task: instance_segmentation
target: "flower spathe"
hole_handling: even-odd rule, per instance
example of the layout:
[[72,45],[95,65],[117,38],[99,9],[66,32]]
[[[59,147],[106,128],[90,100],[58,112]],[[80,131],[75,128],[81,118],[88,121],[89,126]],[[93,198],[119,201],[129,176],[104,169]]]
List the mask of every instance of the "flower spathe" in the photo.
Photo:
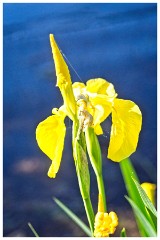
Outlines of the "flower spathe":
[[[142,115],[137,105],[133,102],[128,100],[118,99],[113,85],[104,79],[100,78],[92,79],[87,81],[86,84],[78,82],[72,83],[68,67],[56,43],[52,34],[50,34],[50,41],[54,60],[57,79],[57,85],[61,92],[64,102],[63,106],[59,110],[53,111],[53,115],[44,120],[37,126],[36,133],[36,139],[40,149],[53,161],[48,172],[49,177],[55,177],[60,165],[64,144],[64,140],[66,129],[64,122],[64,119],[67,115],[72,121],[79,120],[79,115],[82,105],[85,106],[86,116],[92,116],[92,126],[97,135],[104,134],[100,124],[111,114],[112,116],[112,123],[108,153],[108,158],[114,161],[118,162],[131,155],[136,149],[138,141],[139,133],[141,129],[142,119]],[[80,100],[82,104],[79,104]]]

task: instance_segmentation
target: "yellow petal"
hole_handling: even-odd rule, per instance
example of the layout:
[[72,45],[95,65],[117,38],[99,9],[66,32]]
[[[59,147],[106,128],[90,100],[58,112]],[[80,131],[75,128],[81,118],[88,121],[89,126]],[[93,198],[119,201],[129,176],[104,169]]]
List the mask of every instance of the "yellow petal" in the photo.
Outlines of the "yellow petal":
[[72,85],[72,87],[75,94],[77,92],[79,94],[83,94],[85,90],[85,86],[86,87],[84,83],[80,82],[74,82]]
[[111,130],[110,141],[108,151],[108,158],[114,161],[119,162],[124,159],[128,157],[134,152],[135,152],[137,145],[142,123],[142,116],[141,112],[139,108],[134,102],[127,100],[119,99],[115,99],[114,101],[114,105],[112,113],[112,125]]
[[118,223],[118,217],[116,213],[114,212],[110,212],[109,215],[112,220],[112,227],[117,227]]
[[145,182],[146,183],[142,183],[141,186],[146,193],[151,202],[155,205],[155,195],[156,185],[151,183]]
[[98,124],[94,126],[94,131],[96,135],[100,135],[104,133],[103,132],[101,125],[100,127],[100,124]]
[[66,109],[64,105],[62,105],[59,109],[57,108],[53,108],[52,110],[52,114],[54,114],[60,116],[64,118],[66,117],[67,113]]
[[64,122],[64,116],[56,115],[52,115],[43,121],[37,126],[36,133],[36,138],[38,145],[43,152],[52,160],[52,164],[49,170],[48,175],[51,177],[55,177],[55,176],[59,169],[64,145],[64,140],[66,129]]
[[71,80],[69,70],[67,65],[58,47],[54,38],[53,34],[50,34],[50,42],[52,50],[54,62],[55,62],[55,67],[57,79],[57,86],[59,86],[59,87],[63,84],[70,83],[71,85]]
[[[106,98],[103,102],[101,99],[98,103],[98,99],[96,103],[93,101],[92,100],[94,99],[89,99],[90,101],[90,103],[89,103],[87,108],[89,112],[93,117],[93,126],[96,134],[98,135],[103,134],[103,131],[100,125],[100,123],[101,123],[110,115],[112,108],[112,103],[108,102],[104,102],[106,101]],[[100,97],[96,97],[97,99]]]
[[110,83],[104,79],[100,78],[96,78],[98,79],[92,79],[87,81],[86,86],[86,88],[87,92],[100,94],[105,95],[109,98],[114,99],[117,95],[114,88],[113,84]]
[[75,118],[76,110],[76,104],[73,92],[72,85],[72,84],[68,67],[57,45],[54,39],[54,38],[53,34],[50,34],[50,40],[53,56],[54,61],[55,65],[56,74],[57,78],[57,85],[59,88],[61,92],[64,102],[65,107],[67,112],[67,114],[72,120]]
[[113,84],[110,83],[103,79],[99,78],[95,79],[92,79],[87,81],[86,86],[86,93],[88,94],[90,103],[94,109],[93,118],[93,120],[95,128],[96,130],[97,125],[104,121],[109,115],[111,113],[112,109],[112,105],[114,100],[117,95],[114,89],[114,88]]
[[98,104],[94,105],[93,121],[95,129],[95,133],[97,129],[99,133],[100,131],[101,133],[97,134],[100,135],[98,134],[103,134],[103,131],[101,131],[100,127],[100,123],[101,123],[108,117],[111,112],[111,105],[106,105],[102,103],[100,104]]

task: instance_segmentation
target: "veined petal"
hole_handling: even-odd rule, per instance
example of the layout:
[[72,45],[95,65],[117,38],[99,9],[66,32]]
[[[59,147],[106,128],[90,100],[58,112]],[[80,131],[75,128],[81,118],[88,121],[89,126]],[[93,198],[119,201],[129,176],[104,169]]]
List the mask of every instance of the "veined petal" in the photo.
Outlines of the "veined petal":
[[134,102],[127,100],[119,99],[115,99],[114,101],[114,105],[112,113],[112,125],[111,130],[110,141],[108,151],[108,158],[114,161],[119,162],[124,159],[128,157],[134,152],[135,152],[137,145],[142,123],[142,116],[141,112],[139,108]]
[[50,34],[50,40],[53,56],[54,61],[55,65],[56,74],[57,78],[57,85],[59,88],[61,92],[64,102],[65,107],[67,112],[67,115],[73,120],[75,116],[76,112],[76,104],[73,92],[72,85],[72,84],[68,67],[57,45],[54,39],[54,38],[53,34]]
[[[112,105],[114,100],[117,95],[114,89],[114,88],[113,84],[110,83],[103,79],[99,78],[95,79],[92,79],[87,81],[86,85],[86,91],[89,97],[89,100],[94,109],[93,120],[95,128],[96,129],[98,125],[104,121],[110,114],[112,110]],[[101,134],[104,132],[102,130],[101,133],[99,131],[99,134]]]
[[103,122],[109,115],[111,113],[112,105],[110,104],[104,104],[103,103],[99,104],[93,105],[94,107],[93,120],[94,126],[98,126],[96,125],[99,124]]
[[99,95],[96,100],[90,99],[90,103],[88,105],[88,110],[93,117],[93,124],[95,131],[96,134],[98,135],[103,134],[103,131],[101,127],[100,128],[100,123],[101,123],[111,114],[112,108],[112,104],[111,102],[107,102],[105,98],[104,102],[102,97],[102,99],[99,99]]
[[92,79],[87,81],[86,86],[86,88],[87,92],[99,94],[106,95],[109,101],[109,97],[111,100],[114,99],[117,95],[114,88],[113,84],[110,83],[104,79],[100,78],[96,78],[98,79]]
[[80,82],[74,82],[72,85],[73,91],[76,90],[80,91],[81,94],[85,88],[86,87],[84,83]]
[[48,118],[41,122],[39,124],[36,129],[36,138],[38,145],[43,152],[52,160],[52,163],[48,173],[49,178],[50,177],[55,177],[55,176],[59,169],[61,161],[62,154],[64,146],[64,141],[66,130],[66,128],[64,122],[64,118],[63,114],[62,116],[58,115],[53,115],[48,117]]

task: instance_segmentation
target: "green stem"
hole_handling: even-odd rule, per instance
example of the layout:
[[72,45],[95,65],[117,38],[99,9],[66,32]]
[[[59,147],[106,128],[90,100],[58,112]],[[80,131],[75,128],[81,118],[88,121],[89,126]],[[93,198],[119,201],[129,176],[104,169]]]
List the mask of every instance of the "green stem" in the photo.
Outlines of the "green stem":
[[79,125],[78,121],[74,121],[73,124],[72,142],[73,146],[73,154],[75,162],[77,176],[79,185],[80,191],[83,201],[86,213],[91,231],[93,237],[94,227],[94,218],[95,218],[93,209],[92,204],[90,198],[90,178],[89,173],[88,164],[86,163],[87,159],[86,153],[83,145],[83,137],[82,135],[79,141],[76,138],[79,126]]
[[101,174],[97,174],[96,177],[97,177],[97,181],[99,193],[102,197],[103,204],[104,210],[104,212],[107,212],[106,197],[104,183],[102,174],[100,175]]
[[98,139],[95,133],[93,128],[91,127],[87,127],[85,131],[85,135],[86,141],[87,149],[91,164],[93,168],[97,179],[97,183],[98,187],[99,195],[101,195],[103,204],[104,211],[106,212],[107,210],[106,201],[106,197],[104,185],[102,171],[102,157],[101,150]]

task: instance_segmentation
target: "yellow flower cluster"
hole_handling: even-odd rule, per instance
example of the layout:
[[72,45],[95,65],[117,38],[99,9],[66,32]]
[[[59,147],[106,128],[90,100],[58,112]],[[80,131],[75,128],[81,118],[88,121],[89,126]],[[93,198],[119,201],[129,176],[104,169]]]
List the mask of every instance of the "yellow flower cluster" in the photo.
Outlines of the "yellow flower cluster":
[[108,214],[109,213],[99,212],[96,214],[95,221],[94,229],[95,227],[94,233],[94,237],[109,237],[109,234],[113,234],[115,231],[118,224],[118,218],[115,212],[111,212]]

